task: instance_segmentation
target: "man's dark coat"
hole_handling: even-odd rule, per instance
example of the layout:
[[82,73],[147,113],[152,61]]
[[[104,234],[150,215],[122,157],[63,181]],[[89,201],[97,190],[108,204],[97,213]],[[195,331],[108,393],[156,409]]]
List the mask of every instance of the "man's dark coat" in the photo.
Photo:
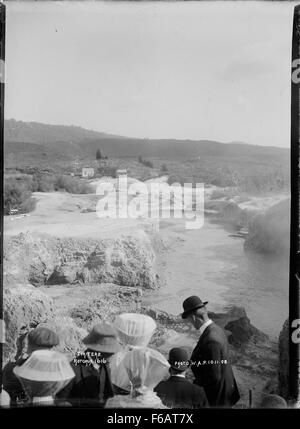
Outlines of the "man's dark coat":
[[202,387],[197,386],[186,379],[182,377],[176,376],[171,376],[168,380],[160,382],[155,388],[154,390],[160,398],[165,406],[172,408],[184,408],[195,409],[200,408],[209,407],[209,405],[204,391]]
[[76,364],[75,359],[69,363],[75,373],[75,378],[73,378],[67,386],[56,395],[56,400],[64,400],[68,402],[73,406],[82,407],[99,407],[103,408],[108,398],[113,397],[114,393],[111,381],[110,369],[108,363],[102,364],[98,370],[93,367],[95,366],[84,363]]
[[191,368],[195,377],[194,383],[204,388],[210,406],[223,407],[231,407],[238,401],[240,397],[238,389],[231,366],[229,362],[228,345],[227,339],[223,330],[213,322],[205,329],[198,342],[191,356]]
[[8,362],[3,369],[2,378],[3,376],[3,389],[9,394],[11,402],[11,406],[16,406],[21,405],[24,403],[28,403],[29,399],[26,394],[21,383],[15,374],[14,375],[13,369],[17,366],[21,366],[28,358],[20,358],[15,362]]

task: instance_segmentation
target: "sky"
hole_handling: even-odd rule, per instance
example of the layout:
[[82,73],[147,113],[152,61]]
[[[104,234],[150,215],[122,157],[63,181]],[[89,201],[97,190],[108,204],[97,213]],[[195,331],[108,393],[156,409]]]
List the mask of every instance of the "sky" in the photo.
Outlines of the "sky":
[[281,3],[267,2],[170,2],[128,3],[86,2],[8,2],[6,29],[6,68],[5,117],[25,121],[34,121],[52,124],[77,125],[93,130],[132,137],[153,138],[200,139],[218,140],[222,142],[239,141],[252,144],[290,147],[290,79],[292,26],[294,2]]

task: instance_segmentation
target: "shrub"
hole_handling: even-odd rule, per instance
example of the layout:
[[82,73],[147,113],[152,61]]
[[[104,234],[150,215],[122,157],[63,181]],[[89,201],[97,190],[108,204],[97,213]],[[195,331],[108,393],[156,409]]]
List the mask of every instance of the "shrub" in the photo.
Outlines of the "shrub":
[[75,194],[81,194],[92,193],[92,189],[90,185],[84,182],[79,179],[69,176],[63,175],[56,177],[55,184],[55,190],[64,190],[67,192]]
[[96,153],[96,160],[99,160],[103,158],[102,154],[100,149],[98,149]]
[[184,186],[185,183],[193,183],[193,179],[190,177],[184,177],[180,175],[174,174],[172,174],[168,177],[167,182],[170,185],[174,185],[172,184],[178,183],[182,186]]
[[106,176],[116,178],[117,176],[116,171],[117,173],[118,168],[117,167],[109,166],[102,166],[98,168],[98,173],[102,178],[102,176]]
[[139,163],[140,163],[147,167],[153,168],[154,167],[152,162],[148,160],[143,159],[140,155],[138,159]]
[[30,198],[24,201],[20,206],[20,208],[19,212],[22,213],[28,213],[34,210],[35,210],[36,206],[36,199],[32,197],[30,197]]
[[10,209],[16,209],[20,213],[26,213],[33,210],[35,207],[35,200],[31,196],[31,180],[25,180],[21,177],[18,178],[9,178],[4,181],[4,214],[10,214]]
[[32,190],[42,192],[53,192],[55,189],[55,176],[50,174],[39,174],[34,177]]

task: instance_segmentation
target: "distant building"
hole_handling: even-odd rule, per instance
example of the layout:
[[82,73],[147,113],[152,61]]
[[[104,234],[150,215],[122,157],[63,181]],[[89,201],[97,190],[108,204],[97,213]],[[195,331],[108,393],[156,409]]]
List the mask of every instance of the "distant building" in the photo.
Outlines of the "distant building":
[[82,170],[82,177],[89,178],[94,176],[94,168],[88,167],[83,167]]
[[127,177],[127,170],[125,169],[118,169],[116,172],[116,174],[118,178]]

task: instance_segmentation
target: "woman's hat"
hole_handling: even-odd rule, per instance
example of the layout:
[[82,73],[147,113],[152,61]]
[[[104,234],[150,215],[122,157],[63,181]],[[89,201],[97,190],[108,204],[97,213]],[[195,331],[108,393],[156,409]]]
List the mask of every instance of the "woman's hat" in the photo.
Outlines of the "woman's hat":
[[117,339],[117,334],[115,330],[109,325],[104,323],[105,324],[99,324],[95,325],[90,333],[83,339],[83,343],[90,349],[96,351],[106,353],[110,353],[112,354],[117,352],[121,348],[120,344]]
[[150,317],[146,315],[133,313],[125,313],[116,317],[114,324],[114,326],[117,331],[120,341],[125,345],[140,346],[144,347],[148,345],[155,330],[157,325],[155,321]]
[[142,387],[150,389],[155,387],[159,382],[169,376],[169,369],[170,365],[164,356],[156,350],[146,347],[135,347],[125,354],[123,362],[124,367],[127,372],[129,380],[134,388],[138,388]]
[[59,343],[59,338],[57,334],[55,332],[48,328],[44,327],[38,327],[29,332],[28,337],[28,342],[32,345],[43,348],[51,348],[57,346]]
[[53,381],[53,382],[69,380],[73,378],[75,374],[65,355],[57,351],[47,350],[38,350],[33,352],[25,362],[20,366],[14,367],[13,371],[16,376],[33,381]]
[[189,359],[190,357],[189,352],[184,348],[172,348],[169,353],[169,357],[168,361],[171,367],[179,371],[185,371],[188,367],[190,363]]
[[190,313],[199,308],[201,308],[205,306],[208,302],[209,301],[202,302],[202,300],[197,296],[192,296],[188,298],[183,302],[183,306],[184,312],[182,313],[182,317],[183,319],[187,318]]

